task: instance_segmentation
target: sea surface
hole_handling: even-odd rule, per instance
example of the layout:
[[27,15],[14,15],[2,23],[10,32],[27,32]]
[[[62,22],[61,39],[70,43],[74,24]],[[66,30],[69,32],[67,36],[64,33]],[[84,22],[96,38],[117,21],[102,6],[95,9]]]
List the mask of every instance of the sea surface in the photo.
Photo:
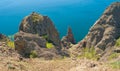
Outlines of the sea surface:
[[118,1],[120,1],[120,0],[0,0],[0,33],[3,33],[7,35],[12,35],[16,33],[18,31],[19,25],[23,18],[28,15],[32,13],[33,12],[38,12],[39,14],[46,15],[50,17],[54,23],[60,34],[60,38],[61,37],[65,36],[67,32],[67,28],[70,26],[71,27],[74,34],[75,38],[77,42],[83,39],[88,32],[90,28],[95,22],[102,14],[107,7],[113,2]]

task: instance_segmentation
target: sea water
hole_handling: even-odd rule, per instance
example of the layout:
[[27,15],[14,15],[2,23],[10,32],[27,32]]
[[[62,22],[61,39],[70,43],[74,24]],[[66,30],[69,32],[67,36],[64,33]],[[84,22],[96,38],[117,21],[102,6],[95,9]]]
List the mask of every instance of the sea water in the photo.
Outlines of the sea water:
[[108,6],[113,2],[116,0],[0,0],[0,33],[3,33],[7,35],[11,35],[16,33],[17,31],[18,33],[19,26],[23,18],[28,15],[32,13],[33,11],[36,12],[40,13],[40,14],[49,16],[54,23],[54,24],[59,32],[61,38],[66,35],[67,31],[67,28],[70,26],[72,29],[74,35],[77,42],[84,38],[85,36],[88,32],[90,28],[95,22],[102,14],[107,7]]

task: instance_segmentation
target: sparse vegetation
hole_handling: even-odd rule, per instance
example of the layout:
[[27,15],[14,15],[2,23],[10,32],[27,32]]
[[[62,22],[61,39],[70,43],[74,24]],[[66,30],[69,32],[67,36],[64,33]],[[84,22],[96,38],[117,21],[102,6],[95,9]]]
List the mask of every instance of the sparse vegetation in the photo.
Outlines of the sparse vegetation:
[[36,35],[39,36],[38,32]]
[[14,41],[14,35],[9,35],[7,41],[6,42],[7,46],[13,48],[14,49],[15,48]]
[[120,37],[119,40],[118,38],[115,45],[117,46],[120,46]]
[[36,58],[37,57],[37,53],[34,49],[32,52],[31,50],[30,57],[31,58]]
[[37,14],[33,14],[32,17],[33,24],[34,23],[38,21],[43,21],[43,17]]
[[8,67],[8,69],[10,69],[14,70],[15,68],[13,65],[9,64]]
[[42,37],[47,40],[48,40],[48,35],[43,35]]
[[47,42],[46,45],[46,47],[50,49],[54,47],[55,46],[51,43]]
[[80,58],[85,58],[95,60],[96,60],[100,57],[96,54],[95,48],[94,50],[94,47],[88,48],[87,47],[83,49],[83,53],[79,56],[77,57]]
[[115,61],[117,62],[114,62],[110,64],[112,68],[119,69],[120,69],[120,61]]
[[109,56],[109,60],[111,60],[118,57],[118,54],[114,52],[115,53],[113,53]]
[[14,49],[15,48],[14,41],[10,40],[6,40],[8,41],[6,42],[8,47],[10,47]]

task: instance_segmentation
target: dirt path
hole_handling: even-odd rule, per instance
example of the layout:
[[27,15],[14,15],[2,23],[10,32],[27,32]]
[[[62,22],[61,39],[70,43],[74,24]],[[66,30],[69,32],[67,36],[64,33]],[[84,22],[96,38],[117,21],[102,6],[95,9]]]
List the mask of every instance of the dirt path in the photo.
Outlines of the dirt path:
[[99,62],[93,61],[85,59],[72,59],[68,58],[59,60],[48,60],[48,61],[36,58],[37,59],[24,59],[23,61],[19,61],[19,59],[14,57],[15,58],[11,57],[13,58],[9,57],[0,57],[0,71],[120,71],[120,70],[116,70],[111,68],[112,67],[108,67],[106,64]]

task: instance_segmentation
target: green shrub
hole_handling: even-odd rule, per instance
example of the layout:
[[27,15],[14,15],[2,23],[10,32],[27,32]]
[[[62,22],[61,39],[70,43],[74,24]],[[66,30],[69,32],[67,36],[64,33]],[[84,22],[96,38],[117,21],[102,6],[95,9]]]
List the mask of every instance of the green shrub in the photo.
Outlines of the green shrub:
[[47,48],[50,49],[54,47],[55,46],[51,43],[47,42],[46,45]]
[[119,40],[118,38],[115,45],[117,46],[120,46],[120,37]]
[[43,17],[42,16],[37,14],[33,14],[32,17],[33,24],[34,23],[39,21],[43,21]]
[[115,53],[113,53],[109,56],[109,60],[113,59],[119,56],[118,55],[118,54],[114,52]]
[[42,37],[47,40],[48,40],[48,35],[43,35]]
[[6,43],[8,47],[15,48],[14,41],[14,35],[8,35],[8,39],[7,39]]
[[8,47],[15,48],[14,41],[8,40],[7,39],[7,43],[6,41]]
[[120,61],[115,61],[117,62],[114,62],[110,64],[112,68],[119,69],[120,69]]
[[31,58],[36,58],[37,57],[37,53],[34,49],[32,52],[31,50],[30,57]]
[[80,58],[85,58],[95,60],[96,60],[100,57],[96,54],[95,48],[94,50],[94,47],[88,48],[87,47],[83,49],[83,53],[79,56],[77,57]]

